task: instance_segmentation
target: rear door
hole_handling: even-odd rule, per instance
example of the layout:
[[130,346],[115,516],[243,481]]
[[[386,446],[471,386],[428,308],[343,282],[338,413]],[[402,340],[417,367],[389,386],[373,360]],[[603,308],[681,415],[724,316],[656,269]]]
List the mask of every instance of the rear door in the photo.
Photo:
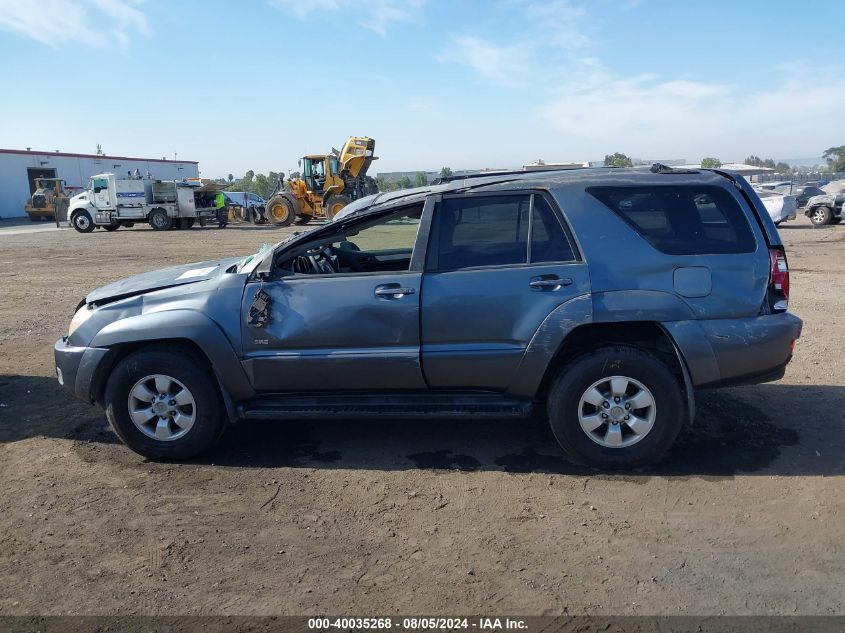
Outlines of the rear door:
[[427,383],[434,388],[471,388],[505,390],[511,383],[528,343],[544,319],[561,304],[589,290],[588,268],[581,259],[560,213],[549,196],[541,192],[447,195],[436,201],[428,245],[422,295],[422,363]]

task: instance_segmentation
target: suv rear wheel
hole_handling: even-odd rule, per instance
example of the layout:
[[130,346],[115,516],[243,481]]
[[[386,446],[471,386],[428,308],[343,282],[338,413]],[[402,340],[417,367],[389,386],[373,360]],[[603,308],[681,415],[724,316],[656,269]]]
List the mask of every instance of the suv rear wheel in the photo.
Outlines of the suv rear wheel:
[[547,404],[551,427],[558,442],[572,461],[601,468],[633,468],[646,465],[659,459],[674,441],[687,417],[682,387],[664,362],[649,352],[628,347],[601,348],[582,356],[566,366],[552,385]]
[[810,219],[813,224],[818,226],[830,224],[832,217],[831,209],[823,205],[812,210],[810,214]]
[[225,410],[214,376],[188,354],[178,354],[159,347],[133,353],[117,364],[109,378],[105,392],[106,415],[115,432],[130,449],[150,459],[187,459],[214,446],[225,426]]

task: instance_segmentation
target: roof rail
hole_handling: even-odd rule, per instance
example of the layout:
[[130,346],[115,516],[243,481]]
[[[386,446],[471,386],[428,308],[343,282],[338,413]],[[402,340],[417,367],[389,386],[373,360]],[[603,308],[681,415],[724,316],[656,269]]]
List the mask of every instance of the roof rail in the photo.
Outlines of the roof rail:
[[699,173],[699,170],[679,168],[675,168],[659,163],[653,163],[649,169],[650,173],[661,174],[692,174]]
[[563,167],[555,169],[533,170],[520,169],[518,170],[508,170],[472,173],[468,174],[454,175],[446,177],[437,178],[432,184],[444,184],[458,180],[485,178],[493,178],[503,176],[523,175],[530,174],[539,175],[552,173],[573,171],[581,169],[590,169],[590,167]]

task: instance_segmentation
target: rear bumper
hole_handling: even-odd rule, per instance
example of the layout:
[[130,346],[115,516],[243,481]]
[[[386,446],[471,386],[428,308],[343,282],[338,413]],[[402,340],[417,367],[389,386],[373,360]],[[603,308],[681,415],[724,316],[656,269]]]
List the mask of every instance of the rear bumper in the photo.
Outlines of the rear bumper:
[[54,346],[54,354],[57,377],[60,384],[69,392],[79,399],[89,403],[93,402],[94,398],[92,389],[96,370],[107,353],[109,349],[86,347],[75,347],[68,344],[66,336],[56,342]]
[[794,343],[800,336],[803,323],[799,318],[787,312],[744,319],[726,319],[703,321],[702,326],[712,349],[718,369],[719,379],[715,385],[752,384],[776,380],[782,377],[786,366],[792,358]]

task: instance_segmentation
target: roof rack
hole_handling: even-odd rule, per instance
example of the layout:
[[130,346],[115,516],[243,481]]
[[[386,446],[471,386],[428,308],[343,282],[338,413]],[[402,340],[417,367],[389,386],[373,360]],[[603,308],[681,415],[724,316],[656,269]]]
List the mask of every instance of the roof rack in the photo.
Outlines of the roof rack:
[[573,171],[581,169],[590,169],[590,167],[562,167],[557,169],[531,170],[520,169],[518,170],[508,170],[485,172],[479,172],[438,178],[432,182],[433,185],[444,184],[457,180],[487,178],[493,178],[502,176],[525,175],[531,174],[534,175]]
[[659,163],[653,163],[649,169],[650,173],[661,174],[692,174],[699,173],[699,170],[680,168],[675,168]]

